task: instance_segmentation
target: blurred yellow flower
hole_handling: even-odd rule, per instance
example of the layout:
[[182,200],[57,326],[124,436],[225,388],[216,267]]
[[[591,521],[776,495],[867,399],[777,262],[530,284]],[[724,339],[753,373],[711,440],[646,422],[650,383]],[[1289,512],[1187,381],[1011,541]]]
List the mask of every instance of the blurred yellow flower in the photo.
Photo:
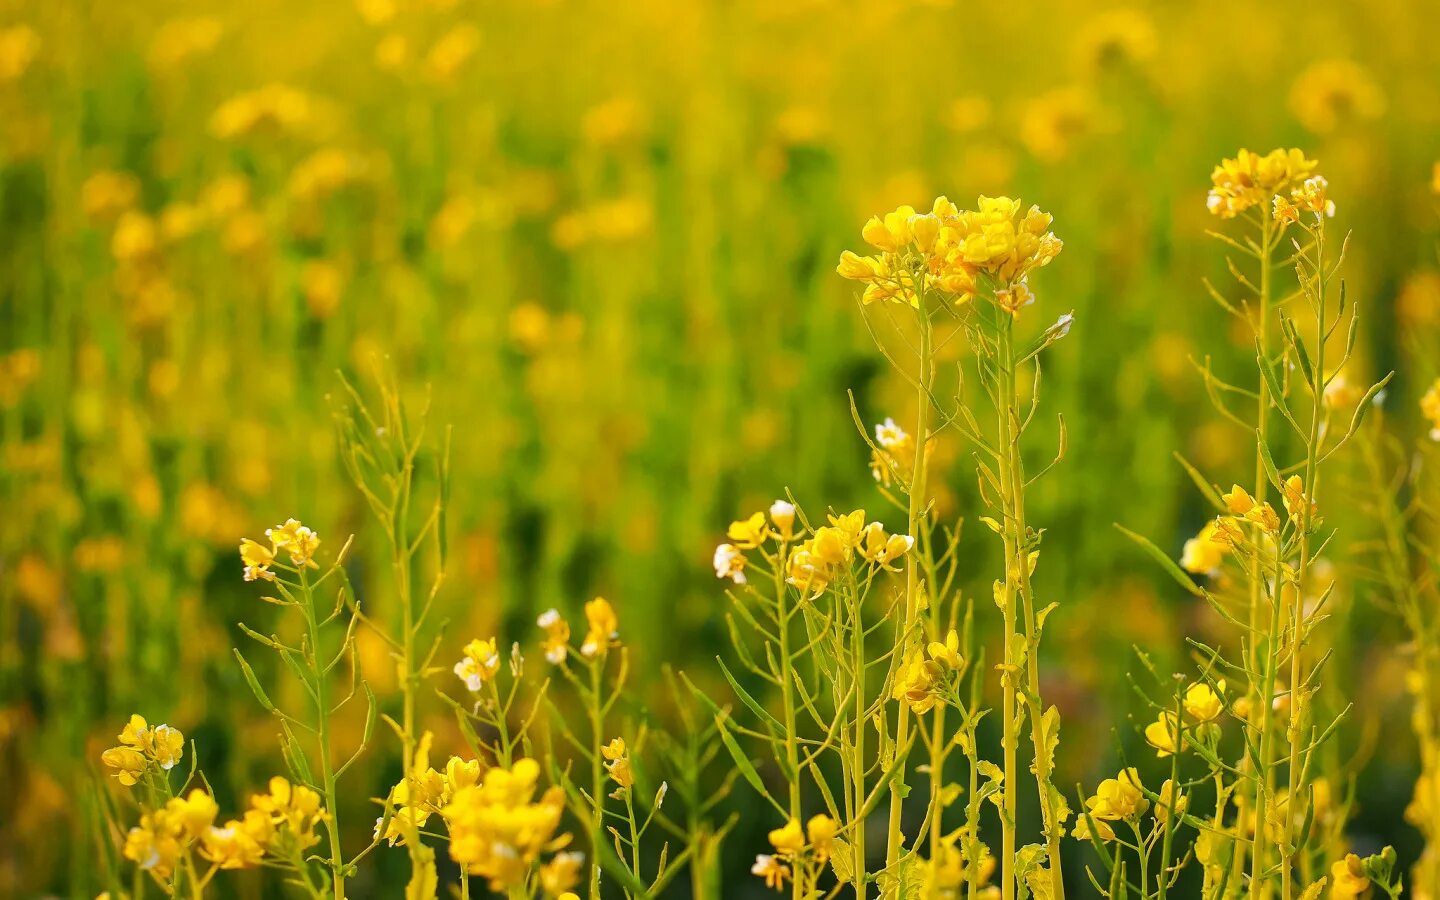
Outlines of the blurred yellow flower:
[[1328,134],[1343,126],[1376,119],[1384,112],[1386,104],[1384,94],[1367,69],[1352,60],[1336,59],[1317,62],[1306,69],[1296,78],[1290,94],[1290,107],[1302,125],[1315,134]]

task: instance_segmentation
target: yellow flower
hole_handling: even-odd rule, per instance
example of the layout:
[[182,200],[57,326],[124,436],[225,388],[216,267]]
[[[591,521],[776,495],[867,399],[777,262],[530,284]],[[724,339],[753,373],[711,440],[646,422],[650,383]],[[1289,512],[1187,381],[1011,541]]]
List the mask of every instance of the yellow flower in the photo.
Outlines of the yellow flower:
[[456,663],[453,670],[471,692],[481,691],[484,683],[495,676],[499,669],[500,663],[495,638],[483,640],[473,640],[465,646],[465,654],[460,661]]
[[1351,852],[1342,860],[1335,862],[1330,869],[1332,882],[1330,895],[1333,900],[1348,900],[1368,895],[1371,882],[1365,872],[1361,858]]
[[1307,68],[1297,77],[1290,94],[1290,107],[1302,125],[1315,134],[1330,134],[1343,124],[1375,119],[1383,113],[1386,105],[1384,94],[1366,69],[1351,60],[1321,60]]
[[793,503],[777,499],[769,508],[770,521],[782,540],[789,540],[795,536],[793,530],[796,514],[796,509]]
[[818,814],[809,819],[806,825],[806,833],[809,844],[817,860],[822,864],[828,860],[832,847],[834,838],[838,830],[838,825],[830,816],[822,814]]
[[1271,533],[1278,533],[1281,527],[1280,519],[1270,503],[1266,502],[1257,505],[1244,515],[1245,519],[1258,525],[1264,530]]
[[38,54],[42,42],[34,29],[26,25],[21,24],[6,28],[0,28],[0,84],[18,80],[28,69]]
[[605,765],[610,775],[623,790],[633,787],[634,779],[623,738],[616,737],[601,749],[602,756],[607,761]]
[[860,551],[863,558],[870,562],[881,566],[887,569],[894,570],[891,564],[910,550],[914,543],[913,538],[907,535],[887,535],[882,525],[877,522],[872,522],[862,531],[860,539]]
[[244,821],[231,819],[222,827],[211,827],[202,838],[200,855],[222,869],[231,870],[257,867],[262,861],[265,847],[246,827]]
[[274,552],[260,543],[247,538],[242,540],[239,551],[244,567],[243,573],[245,581],[254,581],[258,579],[269,580],[274,580],[275,576],[268,568],[274,563]]
[[1232,486],[1231,490],[1224,494],[1222,498],[1229,513],[1233,515],[1244,515],[1254,507],[1256,500],[1243,488],[1237,484]]
[[1430,439],[1440,442],[1440,378],[1437,378],[1423,396],[1420,402],[1421,414],[1431,423]]
[[166,803],[166,810],[180,830],[191,840],[197,840],[204,836],[213,823],[218,813],[218,806],[212,796],[200,788],[191,790],[184,798],[173,798]]
[[1180,737],[1180,729],[1174,713],[1169,711],[1163,711],[1156,721],[1146,727],[1144,733],[1147,742],[1157,750],[1157,755],[1162,758],[1171,755],[1176,752],[1176,745],[1178,740],[1182,750],[1185,746],[1184,742]]
[[442,811],[449,828],[451,858],[465,867],[469,873],[487,879],[491,891],[502,892],[523,883],[540,854],[551,845],[564,809],[564,793],[559,787],[551,786],[538,800],[534,799],[540,768],[537,762],[529,758],[517,760],[510,769],[496,767],[488,770],[479,785],[460,789]]
[[943,642],[930,642],[928,650],[931,659],[950,670],[959,670],[964,665],[964,661],[958,650],[959,644],[959,638],[956,629],[950,628]]
[[144,754],[132,747],[115,747],[101,753],[101,760],[105,765],[117,770],[114,775],[121,784],[127,786],[134,786],[144,774],[149,764]]
[[769,841],[779,857],[797,857],[805,847],[805,836],[799,819],[792,818],[783,827],[771,830],[768,835]]
[[183,850],[179,836],[163,809],[154,813],[144,813],[137,826],[131,828],[127,834],[122,851],[126,858],[135,862],[142,869],[163,880],[168,878],[174,871]]
[[552,608],[541,614],[537,619],[537,624],[546,632],[542,645],[545,657],[551,664],[558,665],[564,662],[568,653],[570,630],[568,623],[562,618],[557,610]]
[[1188,806],[1188,797],[1180,791],[1175,783],[1171,779],[1166,779],[1158,793],[1159,800],[1156,804],[1154,812],[1156,819],[1161,822],[1167,822],[1172,810],[1183,815]]
[[1224,680],[1219,680],[1216,685],[1218,691],[1205,682],[1198,682],[1189,686],[1183,698],[1183,706],[1187,714],[1199,722],[1210,722],[1217,718],[1225,709],[1223,696],[1226,684]]
[[789,868],[772,855],[758,854],[756,860],[751,869],[751,873],[762,878],[767,886],[778,891],[783,890],[785,882],[790,876]]
[[1138,817],[1148,809],[1149,804],[1144,795],[1137,769],[1132,767],[1121,771],[1116,777],[1102,781],[1097,788],[1095,795],[1085,802],[1092,818],[1113,821]]
[[588,630],[580,649],[583,656],[590,657],[603,656],[610,646],[618,637],[618,620],[612,606],[602,597],[598,597],[586,603],[584,609],[588,624]]
[[296,849],[303,850],[319,842],[319,836],[314,832],[317,824],[328,819],[328,814],[322,809],[320,794],[303,785],[293,785],[285,778],[277,776],[270,779],[268,793],[255,795],[251,800],[252,809],[266,815],[277,831],[283,830],[286,835],[294,841]]
[[538,870],[538,878],[541,889],[547,897],[556,897],[560,900],[569,897],[578,899],[575,894],[569,893],[569,889],[580,883],[585,855],[575,851],[565,851],[556,854],[547,862],[541,865]]
[[1292,475],[1283,484],[1283,503],[1292,521],[1301,525],[1302,521],[1313,524],[1318,507],[1313,503],[1305,492],[1303,479],[1298,475]]
[[1207,206],[1211,213],[1222,218],[1232,218],[1257,205],[1270,203],[1273,197],[1312,174],[1316,166],[1316,161],[1306,159],[1299,149],[1276,149],[1263,156],[1242,148],[1233,159],[1225,159],[1211,172],[1212,187],[1207,198]]
[[1190,573],[1201,574],[1212,573],[1220,569],[1228,549],[1229,545],[1217,539],[1217,523],[1209,522],[1204,526],[1196,537],[1186,541],[1180,562],[1181,567]]
[[1093,816],[1088,817],[1083,814],[1078,817],[1075,825],[1071,833],[1074,838],[1085,841],[1090,841],[1092,836],[1091,825],[1093,821],[1095,835],[1099,840],[1107,842],[1115,839],[1114,829],[1104,820]]
[[741,550],[758,548],[769,536],[769,531],[764,512],[757,512],[746,519],[732,522],[727,531],[727,537]]
[[892,698],[909,704],[912,710],[920,714],[926,713],[934,707],[936,700],[934,689],[937,683],[943,679],[943,672],[938,664],[925,658],[923,652],[917,648],[897,674],[895,684],[892,690]]
[[319,568],[312,558],[320,543],[320,539],[315,532],[294,518],[289,518],[283,524],[266,530],[266,537],[271,540],[274,554],[287,551],[294,566]]
[[715,549],[712,562],[717,578],[723,579],[728,578],[736,584],[747,584],[747,579],[744,570],[746,563],[746,559],[742,552],[735,546],[729,543],[721,543]]

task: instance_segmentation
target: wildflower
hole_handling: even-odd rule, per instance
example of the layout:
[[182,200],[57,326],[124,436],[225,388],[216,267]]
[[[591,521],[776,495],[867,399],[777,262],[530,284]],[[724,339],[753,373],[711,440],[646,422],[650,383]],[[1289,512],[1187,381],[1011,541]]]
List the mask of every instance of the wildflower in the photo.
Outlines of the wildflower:
[[[247,827],[247,820],[231,820],[221,827],[210,827],[202,838],[200,855],[222,869],[230,870],[256,867],[261,864],[264,853],[264,839],[256,837],[253,824]],[[268,819],[261,815],[258,820],[268,823]]]
[[882,525],[878,521],[868,524],[862,533],[860,550],[862,557],[868,561],[893,571],[892,563],[910,550],[914,544],[914,538],[908,535],[887,535]]
[[1345,123],[1375,119],[1383,113],[1386,105],[1384,94],[1366,69],[1351,60],[1337,59],[1317,62],[1300,73],[1292,88],[1289,100],[1292,111],[1304,127],[1316,134],[1329,134]]
[[931,710],[935,704],[934,688],[943,678],[943,672],[939,664],[924,658],[923,652],[917,648],[898,673],[892,692],[892,698],[909,704],[912,710],[918,714],[923,714]]
[[751,869],[751,873],[762,878],[767,886],[776,890],[783,890],[785,882],[790,876],[790,869],[771,855],[757,853],[756,860]]
[[288,552],[292,563],[298,567],[319,568],[312,558],[320,543],[320,538],[315,532],[294,518],[288,518],[285,523],[266,530],[266,537],[272,541],[273,553]]
[[239,550],[244,567],[243,572],[245,581],[266,580],[274,580],[275,576],[269,567],[274,563],[274,552],[260,543],[247,538],[242,540]]
[[1257,205],[1267,203],[1284,189],[1308,177],[1314,170],[1316,162],[1305,158],[1299,149],[1276,149],[1263,156],[1242,148],[1233,159],[1225,159],[1211,171],[1212,186],[1207,198],[1207,206],[1211,213],[1222,218],[1232,218]]
[[319,843],[319,835],[314,832],[318,823],[328,820],[328,815],[322,808],[320,794],[303,785],[293,785],[284,777],[274,776],[268,783],[269,793],[255,795],[251,801],[252,809],[267,816],[275,829],[283,831],[300,851]]
[[563,900],[564,896],[577,897],[572,893],[567,893],[569,889],[580,883],[584,858],[584,853],[573,851],[565,851],[556,854],[548,861],[540,866],[537,873],[540,886],[546,896],[557,896]]
[[888,418],[883,423],[875,425],[875,442],[878,448],[872,455],[870,467],[875,480],[887,485],[891,483],[892,476],[897,475],[903,479],[908,478],[914,462],[914,449],[913,438],[892,420]]
[[1180,564],[1186,571],[1197,574],[1213,573],[1221,567],[1229,545],[1217,540],[1217,523],[1211,522],[1204,526],[1196,537],[1186,541],[1182,553]]
[[117,770],[114,775],[121,784],[127,786],[134,786],[147,770],[149,763],[144,754],[132,747],[115,747],[101,753],[101,761],[107,766]]
[[598,597],[586,603],[584,609],[588,624],[588,630],[580,649],[583,656],[588,657],[603,656],[608,648],[618,637],[618,621],[612,606],[603,597]]
[[939,664],[952,671],[961,669],[964,664],[963,658],[959,652],[959,638],[955,628],[950,628],[943,643],[938,641],[929,643],[928,650],[930,658]]
[[541,614],[537,619],[537,624],[545,631],[545,637],[542,645],[545,657],[551,664],[558,665],[564,662],[567,656],[570,631],[569,625],[560,615],[557,610],[552,608]]
[[1302,184],[1291,193],[1291,200],[1298,209],[1311,212],[1316,216],[1317,220],[1321,217],[1333,217],[1336,209],[1334,202],[1328,198],[1328,181],[1322,176],[1317,175],[1306,179]]
[[722,543],[716,547],[713,557],[713,566],[718,579],[730,578],[735,584],[747,584],[747,578],[743,571],[747,560],[739,549],[730,543]]
[[471,692],[479,692],[486,681],[492,678],[498,672],[500,663],[495,638],[483,640],[473,640],[465,646],[465,654],[460,661],[456,663],[453,670]]
[[516,761],[511,768],[491,768],[479,784],[460,790],[441,811],[448,822],[451,858],[472,873],[487,879],[491,891],[502,892],[523,883],[532,865],[546,848],[551,846],[564,809],[564,792],[557,786],[550,787],[536,801],[535,796],[540,767],[536,760],[525,758]]
[[1423,396],[1420,402],[1421,413],[1431,424],[1429,435],[1432,440],[1440,441],[1440,378],[1437,378]]
[[1090,816],[1097,819],[1112,821],[1136,818],[1148,809],[1149,804],[1144,795],[1137,769],[1132,767],[1121,771],[1116,777],[1102,781],[1097,788],[1095,795],[1086,801]]
[[757,512],[746,519],[733,522],[727,530],[727,537],[741,550],[758,548],[770,536],[764,512]]
[[34,29],[26,25],[22,24],[7,28],[0,28],[0,84],[18,80],[28,69],[38,54],[41,44],[40,39]]
[[1225,680],[1219,680],[1216,685],[1218,691],[1205,682],[1198,682],[1189,686],[1183,698],[1183,708],[1188,715],[1200,722],[1210,722],[1217,718],[1224,710]]
[[1336,900],[1350,900],[1350,898],[1359,898],[1367,895],[1371,882],[1365,871],[1362,859],[1351,852],[1342,860],[1336,862],[1330,867],[1332,883],[1330,896]]
[[1255,506],[1255,499],[1243,488],[1237,484],[1232,486],[1231,490],[1221,496],[1228,511],[1233,515],[1245,515]]
[[1292,475],[1285,482],[1283,486],[1283,501],[1291,520],[1299,524],[1303,522],[1312,524],[1317,511],[1317,507],[1304,492],[1304,483],[1299,475]]
[[292,87],[281,84],[271,84],[261,88],[240,94],[226,101],[217,108],[210,120],[210,131],[218,138],[229,140],[264,132],[296,132],[309,122],[313,115],[313,103],[307,95]]
[[81,189],[81,204],[88,220],[97,223],[113,221],[136,204],[140,193],[140,182],[132,173],[102,170],[94,173],[87,178]]
[[796,506],[788,501],[776,499],[769,509],[770,520],[782,540],[790,540],[794,535],[793,529],[796,513]]
[[806,835],[812,851],[819,862],[823,864],[829,857],[838,828],[837,824],[829,815],[817,814],[806,823]]
[[775,850],[777,855],[783,858],[794,858],[802,852],[805,845],[805,837],[800,821],[792,818],[783,827],[771,830],[768,835],[768,839]]
[[1185,744],[1180,735],[1179,724],[1174,713],[1169,711],[1162,711],[1156,721],[1148,725],[1143,732],[1148,743],[1157,750],[1157,755],[1162,758],[1169,756],[1177,752],[1177,743],[1180,749],[1184,749]]
[[1188,797],[1180,791],[1175,782],[1170,779],[1166,779],[1158,793],[1158,800],[1155,806],[1154,814],[1157,820],[1163,823],[1168,821],[1172,810],[1183,815],[1188,806]]
[[1280,530],[1281,524],[1279,517],[1269,502],[1259,503],[1243,516],[1246,520],[1258,525],[1265,531],[1274,534]]
[[1092,816],[1082,815],[1078,817],[1075,825],[1071,833],[1074,838],[1089,842],[1092,838],[1092,824],[1093,826],[1093,837],[1106,842],[1114,840],[1116,836],[1113,829],[1105,820]]
[[884,422],[875,426],[875,438],[878,445],[888,450],[893,450],[908,447],[911,441],[910,435],[897,425],[892,418],[887,417]]
[[218,806],[212,796],[202,789],[194,788],[183,798],[173,798],[166,803],[166,810],[173,819],[175,826],[191,840],[198,840],[209,830],[218,813]]
[[128,831],[122,850],[123,856],[160,879],[167,879],[174,871],[183,850],[179,834],[171,817],[163,809],[152,813],[144,813],[137,825]]
[[634,781],[633,774],[626,751],[626,745],[622,738],[616,737],[601,749],[602,756],[606,761],[605,766],[611,777],[623,790],[633,787]]

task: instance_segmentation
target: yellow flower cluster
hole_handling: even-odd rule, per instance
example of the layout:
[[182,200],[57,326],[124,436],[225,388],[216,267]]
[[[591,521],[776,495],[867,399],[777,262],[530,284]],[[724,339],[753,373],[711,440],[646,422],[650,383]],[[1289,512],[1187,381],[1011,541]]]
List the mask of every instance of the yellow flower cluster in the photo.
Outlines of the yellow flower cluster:
[[[923,873],[924,897],[939,900],[959,900],[970,880],[970,868],[966,860],[965,853],[950,840],[946,840],[940,847],[936,856],[925,863]],[[980,855],[975,867],[975,879],[979,889],[975,896],[979,900],[995,900],[1001,896],[1000,887],[987,884],[995,872],[998,863],[986,846],[980,845]]]
[[935,200],[929,213],[917,213],[911,206],[902,206],[884,216],[871,217],[862,230],[862,238],[879,253],[866,257],[847,250],[842,253],[836,271],[843,277],[865,283],[862,303],[888,300],[918,305],[920,291],[937,290],[954,297],[959,304],[970,301],[983,289],[992,290],[996,303],[1013,315],[1034,300],[1026,281],[1031,271],[1046,265],[1059,254],[1062,244],[1050,230],[1051,217],[1034,206],[1023,212],[1021,200],[1005,197],[979,197],[976,210],[961,210],[943,195]]
[[1312,212],[1317,222],[1323,217],[1333,217],[1335,213],[1335,202],[1328,198],[1328,181],[1322,176],[1315,175],[1306,179],[1297,187],[1293,189],[1288,197],[1277,193],[1272,200],[1272,210],[1275,220],[1283,224],[1299,223],[1301,212]]
[[959,638],[956,630],[951,628],[944,641],[931,642],[924,650],[916,648],[901,667],[892,690],[892,699],[908,703],[915,713],[924,714],[933,708],[938,699],[936,691],[944,685],[950,673],[959,671],[965,663],[959,652]]
[[101,756],[102,762],[109,767],[116,770],[114,774],[121,784],[132,787],[154,766],[166,772],[172,769],[182,757],[185,739],[179,730],[165,724],[150,727],[145,718],[137,714],[132,716],[119,735],[120,745],[104,751]]
[[554,838],[564,809],[563,791],[555,785],[547,789],[538,800],[534,799],[540,771],[539,763],[529,758],[518,760],[510,769],[494,768],[487,771],[480,783],[459,789],[441,811],[448,823],[451,857],[471,874],[487,879],[490,889],[499,892],[523,883],[531,868],[544,851],[563,848],[569,837]]
[[791,865],[803,859],[823,865],[829,860],[839,825],[829,815],[819,814],[810,818],[802,830],[799,818],[792,818],[783,827],[769,831],[768,838],[775,852],[771,854],[758,854],[751,870],[753,874],[763,879],[768,887],[781,890],[792,874]]
[[875,426],[875,446],[870,463],[870,469],[876,481],[888,487],[895,481],[908,482],[912,475],[914,463],[914,438],[888,417],[883,422]]
[[1072,836],[1085,840],[1091,839],[1089,821],[1093,819],[1097,836],[1104,840],[1112,840],[1114,835],[1110,822],[1125,820],[1135,821],[1149,809],[1138,771],[1132,767],[1120,771],[1116,777],[1103,780],[1092,797],[1086,800],[1088,815],[1079,817]]
[[304,92],[284,84],[272,83],[261,88],[242,93],[226,101],[218,107],[210,119],[210,129],[215,136],[222,139],[234,139],[261,133],[285,134],[298,132],[311,122],[314,114],[314,102]]
[[393,808],[388,819],[383,816],[377,820],[375,834],[376,840],[387,840],[391,846],[404,842],[406,832],[415,831],[424,826],[432,814],[441,812],[461,790],[475,786],[480,779],[481,763],[477,760],[466,760],[454,755],[448,761],[443,772],[428,765],[428,734],[416,756],[414,768],[418,774],[408,781],[403,780],[392,788],[389,799]]
[[270,542],[269,546],[247,538],[242,540],[239,549],[241,559],[244,566],[243,573],[245,581],[266,580],[274,581],[276,575],[271,569],[280,553],[287,553],[294,568],[319,568],[313,558],[320,544],[320,538],[314,531],[294,518],[288,518],[285,523],[266,530],[265,535]]
[[122,852],[125,857],[160,879],[166,879],[174,872],[182,856],[207,838],[218,810],[215,800],[207,793],[197,787],[184,798],[172,798],[160,809],[142,814],[140,822],[127,833]]
[[912,536],[888,534],[879,522],[865,523],[865,510],[857,510],[841,516],[829,515],[829,525],[816,528],[808,539],[792,544],[799,536],[794,530],[795,509],[789,502],[777,501],[771,508],[768,524],[765,513],[758,512],[746,519],[733,522],[726,533],[731,541],[717,546],[714,560],[717,577],[731,579],[737,583],[745,583],[746,551],[759,549],[770,559],[761,546],[774,537],[779,543],[787,581],[808,595],[820,593],[858,558],[873,566],[897,572],[896,563],[915,545]]
[[1206,741],[1214,731],[1214,722],[1224,710],[1225,680],[1219,680],[1214,688],[1204,682],[1197,682],[1189,685],[1182,699],[1182,705],[1186,718],[1191,721],[1189,727],[1177,720],[1176,712],[1164,709],[1154,721],[1144,729],[1144,735],[1148,743],[1157,750],[1157,755],[1163,758],[1184,749],[1186,745],[1181,733],[1188,727],[1199,730]]
[[605,767],[608,773],[618,786],[617,790],[611,797],[617,797],[634,785],[634,776],[626,750],[625,741],[621,738],[617,737],[601,748],[602,757],[606,760]]
[[[597,597],[585,604],[584,611],[587,623],[587,630],[579,649],[582,656],[588,659],[603,659],[611,647],[619,644],[618,618],[612,605],[604,597]],[[569,641],[571,633],[570,626],[555,608],[547,610],[537,618],[537,624],[544,632],[542,647],[546,660],[555,665],[561,664],[567,659],[570,649]]]
[[1211,173],[1212,186],[1207,197],[1207,206],[1211,213],[1222,218],[1232,218],[1254,207],[1272,203],[1273,198],[1290,186],[1298,184],[1311,175],[1317,165],[1316,161],[1307,159],[1299,149],[1276,149],[1263,156],[1242,148],[1235,158],[1223,160]]

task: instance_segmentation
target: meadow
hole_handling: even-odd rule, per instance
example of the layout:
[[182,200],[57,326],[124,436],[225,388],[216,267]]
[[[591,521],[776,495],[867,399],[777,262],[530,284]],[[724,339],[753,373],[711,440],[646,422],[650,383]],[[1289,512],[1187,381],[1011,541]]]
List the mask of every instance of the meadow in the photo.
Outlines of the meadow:
[[0,0],[0,896],[88,898],[963,898],[967,900],[1440,898],[1440,62],[1428,0],[977,4],[956,1],[352,0]]

